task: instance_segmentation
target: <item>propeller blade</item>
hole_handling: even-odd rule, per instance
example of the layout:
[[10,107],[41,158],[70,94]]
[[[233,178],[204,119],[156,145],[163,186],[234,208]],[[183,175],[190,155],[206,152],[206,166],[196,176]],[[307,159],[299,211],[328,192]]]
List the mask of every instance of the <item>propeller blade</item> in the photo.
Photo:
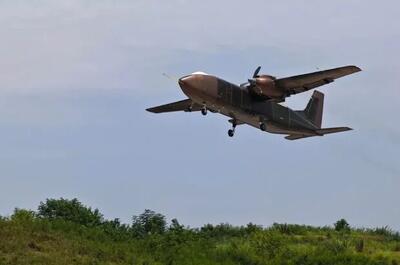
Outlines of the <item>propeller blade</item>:
[[250,79],[248,79],[248,83],[251,85],[255,85],[256,83],[256,79],[254,78]]
[[253,78],[257,78],[259,73],[261,69],[261,66],[258,66],[253,75]]

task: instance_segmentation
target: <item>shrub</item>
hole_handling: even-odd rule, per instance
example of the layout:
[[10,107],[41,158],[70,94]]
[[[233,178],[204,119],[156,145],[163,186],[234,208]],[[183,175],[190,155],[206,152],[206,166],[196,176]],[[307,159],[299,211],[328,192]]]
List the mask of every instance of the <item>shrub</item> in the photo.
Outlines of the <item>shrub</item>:
[[345,219],[341,219],[337,221],[334,225],[336,231],[350,231],[350,227],[348,223]]
[[400,243],[397,243],[394,247],[393,251],[398,252],[400,252]]
[[171,220],[171,225],[169,227],[169,231],[174,232],[180,232],[184,230],[184,225],[181,225],[176,218],[175,218]]
[[262,257],[269,259],[271,259],[275,257],[279,254],[284,251],[285,245],[285,238],[280,233],[270,230],[265,231],[256,232],[251,239],[251,244],[257,254]]
[[117,218],[113,219],[115,220],[106,220],[102,223],[101,227],[104,232],[109,235],[115,240],[123,240],[131,238],[130,231],[129,232],[130,227],[129,226],[125,224],[121,224],[120,220]]
[[361,239],[357,240],[355,244],[355,248],[357,252],[363,252],[364,248],[364,239]]
[[349,247],[349,241],[346,239],[334,239],[325,242],[318,247],[320,248],[336,255],[341,254],[347,251]]
[[262,226],[254,224],[250,222],[250,223],[247,224],[245,228],[246,233],[249,234],[256,233],[254,232],[261,231],[263,229]]
[[143,236],[151,234],[163,234],[166,230],[167,223],[166,222],[165,216],[159,213],[155,213],[155,212],[148,209],[146,209],[143,213],[138,216],[133,216],[132,219],[132,226],[131,228],[134,235],[143,237]]
[[30,210],[16,208],[15,207],[14,212],[11,216],[11,220],[13,221],[20,222],[29,222],[34,220],[36,216],[35,212],[34,212]]

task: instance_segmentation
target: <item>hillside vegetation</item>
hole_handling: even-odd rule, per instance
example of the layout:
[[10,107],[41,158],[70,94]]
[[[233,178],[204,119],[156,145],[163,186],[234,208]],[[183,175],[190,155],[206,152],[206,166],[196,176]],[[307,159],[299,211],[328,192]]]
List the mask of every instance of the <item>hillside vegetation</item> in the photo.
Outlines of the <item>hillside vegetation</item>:
[[37,211],[16,209],[11,217],[0,217],[0,264],[16,265],[21,264],[129,264],[198,265],[217,264],[226,265],[236,264],[251,265],[278,264],[319,264],[323,265],[336,264],[382,264],[395,265],[400,264],[400,235],[386,227],[374,229],[352,229],[344,219],[340,220],[331,227],[315,227],[300,225],[276,224],[266,228],[249,223],[247,226],[237,227],[227,224],[213,225],[208,224],[196,229],[185,227],[174,218],[168,225],[164,215],[148,210],[137,216],[133,216],[131,225],[121,224],[118,219],[112,220],[105,220],[100,212],[84,206],[78,200],[50,199],[40,204]]

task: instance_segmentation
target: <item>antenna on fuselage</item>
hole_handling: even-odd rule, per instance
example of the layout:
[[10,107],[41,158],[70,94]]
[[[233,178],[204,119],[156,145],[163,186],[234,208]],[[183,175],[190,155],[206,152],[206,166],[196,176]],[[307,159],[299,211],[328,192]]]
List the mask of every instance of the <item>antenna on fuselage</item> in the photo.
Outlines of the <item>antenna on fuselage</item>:
[[174,76],[171,76],[166,73],[162,73],[162,75],[172,81],[176,82],[180,79]]

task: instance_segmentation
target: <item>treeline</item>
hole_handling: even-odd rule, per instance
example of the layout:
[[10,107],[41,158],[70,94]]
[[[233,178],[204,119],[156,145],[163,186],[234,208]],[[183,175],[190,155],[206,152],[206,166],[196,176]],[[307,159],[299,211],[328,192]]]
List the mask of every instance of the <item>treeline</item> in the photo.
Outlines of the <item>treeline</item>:
[[0,217],[0,264],[64,264],[186,264],[238,264],[249,265],[278,264],[386,264],[395,265],[400,264],[400,234],[387,227],[372,229],[353,228],[343,219],[339,220],[332,226],[318,227],[276,223],[269,227],[264,227],[250,223],[245,226],[233,226],[227,223],[215,225],[207,224],[199,228],[191,228],[183,225],[176,218],[167,223],[165,216],[147,209],[141,214],[133,216],[130,224],[121,223],[119,219],[107,220],[100,211],[86,206],[76,199],[62,199],[48,199],[39,205],[37,211],[18,209],[9,217]]

